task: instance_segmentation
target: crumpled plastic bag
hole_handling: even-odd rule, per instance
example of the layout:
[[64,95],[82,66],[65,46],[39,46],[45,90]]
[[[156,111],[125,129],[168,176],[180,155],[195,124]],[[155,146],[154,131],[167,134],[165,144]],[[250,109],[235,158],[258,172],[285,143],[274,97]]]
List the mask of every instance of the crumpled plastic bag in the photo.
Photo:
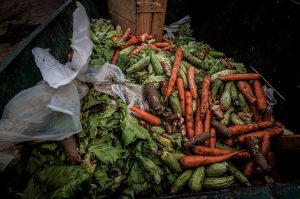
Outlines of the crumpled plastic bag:
[[142,91],[142,86],[140,85],[129,83],[122,72],[120,68],[117,66],[106,62],[103,66],[99,67],[100,66],[90,66],[86,74],[79,78],[81,81],[86,82],[93,83],[95,90],[99,92],[107,94],[115,98],[119,97],[122,101],[130,107],[133,105],[135,105],[146,111],[148,106],[144,99]]
[[41,72],[44,80],[49,83],[50,87],[57,88],[60,86],[65,85],[69,83],[78,76],[82,75],[87,71],[90,58],[93,44],[89,37],[89,19],[87,15],[84,7],[78,2],[76,2],[77,8],[73,13],[73,31],[72,42],[71,46],[74,52],[71,63],[70,61],[64,65],[57,60],[50,54],[48,49],[44,49],[37,47],[32,50],[33,56],[34,54],[35,61]]
[[[9,101],[4,110],[0,123],[0,142],[10,142],[15,143],[34,140],[60,140],[70,136],[82,130],[80,119],[80,99],[76,85],[72,83],[62,86],[57,89],[51,88],[46,82],[42,81],[40,83],[33,87],[26,90],[22,91]],[[2,144],[0,147],[0,151],[4,149]]]
[[180,27],[180,26],[185,24],[189,26],[190,26],[191,20],[190,16],[188,15],[183,18],[169,25],[164,25],[163,29],[166,33],[165,32],[164,37],[169,38],[175,38],[175,37],[174,33],[178,31],[179,31]]
[[263,87],[262,87],[266,96],[266,98],[268,105],[268,112],[269,110],[272,114],[273,110],[273,107],[277,104],[277,100],[274,95],[274,89],[267,87],[267,85],[263,85]]

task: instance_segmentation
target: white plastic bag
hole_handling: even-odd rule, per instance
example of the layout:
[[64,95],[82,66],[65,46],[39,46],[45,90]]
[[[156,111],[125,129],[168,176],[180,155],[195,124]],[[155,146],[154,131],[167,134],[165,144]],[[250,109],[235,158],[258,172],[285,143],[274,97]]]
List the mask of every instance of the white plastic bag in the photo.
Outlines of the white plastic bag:
[[[62,86],[57,89],[51,88],[46,82],[42,81],[40,83],[33,87],[26,90],[22,91],[9,101],[4,110],[0,123],[0,142],[21,142],[35,140],[60,140],[70,136],[82,130],[80,119],[80,101],[76,85],[72,83]],[[0,151],[4,149],[2,145],[0,147]]]
[[89,19],[87,15],[84,7],[78,2],[76,2],[77,8],[73,13],[73,31],[72,42],[71,46],[74,52],[72,59],[72,61],[67,63],[63,65],[50,54],[48,49],[44,49],[36,47],[32,51],[35,58],[35,61],[41,72],[44,80],[49,83],[50,87],[57,88],[60,86],[65,85],[69,83],[78,76],[82,75],[86,72],[92,51],[93,44],[89,37]]

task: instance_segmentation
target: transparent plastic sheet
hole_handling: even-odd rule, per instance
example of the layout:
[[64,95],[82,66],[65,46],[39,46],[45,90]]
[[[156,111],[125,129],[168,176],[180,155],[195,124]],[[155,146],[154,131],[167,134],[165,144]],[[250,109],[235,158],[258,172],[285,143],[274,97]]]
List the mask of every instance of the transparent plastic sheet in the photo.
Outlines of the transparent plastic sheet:
[[33,56],[34,54],[35,61],[41,72],[44,80],[49,83],[50,87],[57,88],[60,86],[68,84],[78,76],[83,75],[87,71],[90,58],[92,52],[92,48],[93,44],[89,37],[89,19],[87,15],[84,7],[78,2],[76,2],[77,8],[73,13],[73,31],[72,42],[71,46],[74,52],[71,63],[70,61],[64,65],[57,60],[49,53],[49,49],[44,49],[37,47],[32,50]]
[[180,26],[185,24],[189,26],[190,26],[191,20],[190,16],[188,15],[183,18],[169,25],[164,25],[163,29],[166,33],[165,32],[164,37],[169,38],[175,38],[175,37],[174,33],[178,31],[180,27]]
[[63,65],[50,54],[48,49],[36,48],[32,50],[36,63],[42,74],[44,80],[33,87],[22,91],[9,101],[4,110],[0,123],[0,171],[4,169],[9,162],[13,159],[14,153],[7,153],[18,143],[28,141],[50,141],[61,140],[81,131],[82,129],[80,121],[80,98],[83,98],[88,92],[89,88],[78,80],[76,78],[86,73],[90,59],[93,44],[89,37],[89,19],[83,6],[78,2],[76,2],[77,8],[73,13],[73,29],[72,42],[71,46],[74,52],[72,61]]
[[105,93],[115,98],[119,97],[125,103],[130,106],[135,105],[143,109],[147,109],[148,106],[144,99],[142,91],[142,86],[135,84],[128,83],[124,75],[119,67],[112,64],[106,63],[100,67],[91,66],[88,70],[86,74],[80,78],[81,81],[86,82],[93,83],[95,90],[102,93]]

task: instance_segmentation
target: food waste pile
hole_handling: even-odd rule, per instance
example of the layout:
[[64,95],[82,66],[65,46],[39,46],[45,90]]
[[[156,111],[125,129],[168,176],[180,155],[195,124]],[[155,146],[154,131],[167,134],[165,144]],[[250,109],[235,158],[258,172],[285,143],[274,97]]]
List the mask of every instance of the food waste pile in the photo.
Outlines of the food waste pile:
[[[111,84],[89,84],[89,92],[81,101],[81,122],[83,131],[59,142],[24,143],[21,161],[16,163],[14,177],[7,182],[9,189],[26,198],[133,198],[139,196],[153,197],[174,194],[197,192],[236,187],[243,187],[281,181],[281,177],[276,169],[276,158],[270,147],[273,138],[290,133],[282,124],[273,117],[262,85],[264,84],[260,74],[248,72],[245,66],[206,44],[196,41],[189,26],[182,25],[174,38],[157,38],[147,33],[137,36],[132,34],[130,28],[123,32],[120,26],[114,27],[109,19],[91,19],[90,26],[90,37],[94,45],[89,70],[97,70],[107,63],[115,64],[125,78],[121,85],[121,98]],[[72,60],[72,53],[68,53],[68,59]]]

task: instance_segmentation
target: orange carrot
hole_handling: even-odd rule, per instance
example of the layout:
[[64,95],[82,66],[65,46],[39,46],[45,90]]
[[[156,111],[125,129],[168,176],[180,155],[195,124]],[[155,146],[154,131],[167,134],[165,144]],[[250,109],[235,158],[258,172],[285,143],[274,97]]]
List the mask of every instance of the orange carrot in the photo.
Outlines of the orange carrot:
[[[234,150],[222,149],[217,148],[213,148],[202,146],[198,145],[200,146],[196,146],[193,148],[193,152],[198,155],[209,156],[216,156],[230,154],[238,151]],[[249,152],[245,151],[241,151],[234,155],[234,158],[242,158],[249,159],[251,158],[251,154]]]
[[154,35],[148,35],[150,34],[146,35],[146,40],[150,40],[154,38]]
[[233,138],[229,138],[225,140],[224,143],[225,144],[228,146],[233,146],[234,142]]
[[157,47],[162,48],[169,46],[170,44],[166,42],[158,42],[156,43],[153,44]]
[[201,103],[199,97],[197,100],[196,118],[195,119],[195,135],[201,135],[203,132],[203,124],[201,118]]
[[255,104],[250,104],[249,103],[250,107],[254,121],[256,122],[260,122],[262,119],[260,114],[257,109]]
[[121,38],[120,41],[126,41],[131,32],[131,28],[127,28],[127,29]]
[[253,175],[255,168],[255,164],[254,160],[250,160],[244,165],[243,170],[243,172],[246,177],[251,178]]
[[176,49],[176,45],[174,44],[170,44],[172,45],[167,46],[161,49],[164,51],[169,51],[174,49],[175,47]]
[[209,105],[210,106],[214,105],[213,104],[212,96],[211,95],[211,91],[209,91],[208,99]]
[[210,140],[210,144],[209,142],[210,148],[216,148],[216,130],[213,128],[211,128],[210,131],[210,136],[211,134]]
[[142,46],[138,46],[134,49],[136,50],[134,50],[130,53],[128,57],[130,58],[134,55],[139,54],[143,49],[144,51],[145,46],[141,45]]
[[113,58],[111,62],[112,64],[116,64],[116,62],[120,53],[120,48],[117,48],[115,51]]
[[193,113],[192,96],[191,94],[188,90],[185,94],[186,111],[186,124],[187,132],[187,136],[189,139],[194,137],[194,120]]
[[161,49],[150,43],[146,44],[152,49],[156,51],[160,51]]
[[135,36],[132,37],[126,41],[124,45],[120,46],[120,49],[123,49],[129,47],[129,46],[138,44],[140,41],[140,39]]
[[191,66],[188,68],[187,75],[187,76],[189,88],[193,98],[196,99],[198,98],[197,88],[195,82],[195,70],[193,66]]
[[256,73],[247,73],[243,74],[230,74],[222,76],[219,77],[220,80],[225,81],[238,81],[253,80],[258,79],[260,78],[260,74]]
[[114,43],[120,40],[119,39],[118,37],[117,37],[112,37],[112,42]]
[[231,69],[232,67],[232,65],[225,59],[221,58],[220,60],[221,64],[225,66],[226,68]]
[[181,48],[178,48],[176,52],[176,53],[173,66],[172,72],[168,85],[166,92],[164,97],[165,97],[164,101],[167,101],[168,98],[171,94],[173,90],[175,84],[176,78],[177,80],[177,75],[179,71],[182,59],[183,52]]
[[266,156],[270,150],[270,136],[268,135],[264,135],[266,136],[263,136],[261,144],[262,151],[264,156],[266,157]]
[[283,134],[283,128],[277,127],[273,127],[275,128],[268,129],[266,130],[253,132],[239,136],[238,139],[240,143],[244,143],[246,137],[248,137],[253,136],[259,138],[260,140],[263,136],[268,135],[271,137],[275,137],[280,136]]
[[266,111],[263,115],[263,121],[271,121],[272,117],[272,113],[270,111]]
[[262,88],[261,84],[259,80],[254,80],[253,85],[253,87],[254,93],[257,99],[257,106],[258,110],[262,111],[263,112],[267,111],[268,107],[268,103],[267,103],[265,94]]
[[256,97],[255,97],[250,85],[245,81],[239,81],[236,83],[237,87],[247,99],[250,103],[250,104],[254,104],[257,100]]
[[157,117],[149,113],[138,108],[134,106],[133,105],[130,109],[132,112],[136,114],[136,115],[144,120],[149,123],[157,126],[160,126],[161,122],[161,120]]
[[228,127],[228,128],[233,135],[238,135],[243,134],[247,132],[254,131],[260,129],[265,129],[272,126],[273,124],[273,122],[271,121],[264,121],[260,122],[247,124],[240,124]]
[[204,77],[202,85],[201,103],[201,119],[204,119],[204,117],[209,106],[208,101],[209,90],[211,79],[211,77],[207,75],[207,76]]
[[[210,132],[210,127],[211,113],[209,109],[207,109],[207,110],[204,121],[204,132]],[[210,143],[209,140],[205,141],[204,144],[205,146],[209,146]]]
[[143,33],[145,34],[140,35],[140,37],[139,37],[141,41],[141,42],[145,42],[147,39],[148,41],[149,35],[148,33]]
[[224,155],[216,156],[207,156],[193,155],[189,155],[185,156],[180,159],[180,163],[183,168],[195,168],[201,166],[210,165],[216,163],[222,162],[227,160],[231,158],[236,154],[239,152],[235,152],[233,153]]
[[164,37],[162,37],[161,40],[162,42],[166,42],[170,44],[171,44],[170,40]]
[[178,95],[180,102],[182,113],[183,117],[185,114],[185,97],[184,84],[182,79],[180,78],[179,78],[176,80],[178,92]]

